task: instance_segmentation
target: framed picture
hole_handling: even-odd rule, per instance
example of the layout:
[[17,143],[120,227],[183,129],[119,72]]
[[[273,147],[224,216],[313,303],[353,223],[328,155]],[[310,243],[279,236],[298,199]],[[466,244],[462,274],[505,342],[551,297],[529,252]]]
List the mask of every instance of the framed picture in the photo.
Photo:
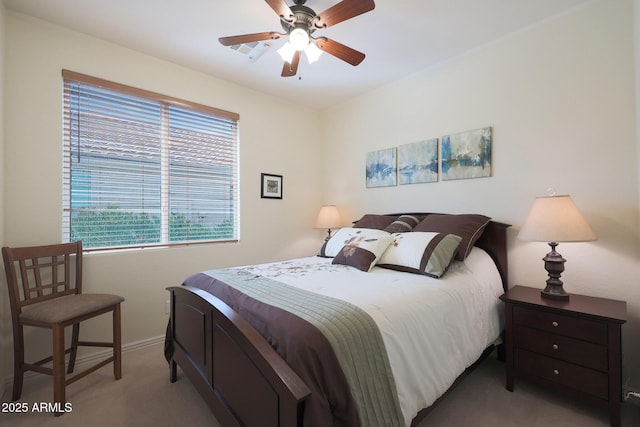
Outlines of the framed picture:
[[261,198],[282,199],[283,192],[282,189],[283,183],[283,179],[282,175],[276,175],[272,174],[262,173],[261,176]]
[[491,177],[492,165],[492,127],[483,128],[467,131],[442,137],[441,145],[442,155],[442,170],[443,180],[450,180],[474,178],[487,177]]
[[398,179],[400,185],[421,183],[438,182],[438,138],[398,146]]
[[392,148],[386,149],[366,153],[366,188],[394,186],[396,185],[397,166],[396,151],[396,147]]

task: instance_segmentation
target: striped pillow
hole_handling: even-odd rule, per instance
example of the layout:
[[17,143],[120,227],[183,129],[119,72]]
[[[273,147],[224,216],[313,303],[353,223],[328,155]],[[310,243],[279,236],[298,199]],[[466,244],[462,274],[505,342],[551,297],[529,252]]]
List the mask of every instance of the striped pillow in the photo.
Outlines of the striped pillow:
[[462,238],[453,234],[429,232],[412,232],[410,233],[393,233],[393,241],[377,263],[380,267],[412,273],[422,274],[437,278],[443,277],[457,252]]
[[383,230],[392,233],[398,233],[407,232],[411,231],[414,227],[418,225],[421,220],[415,216],[411,215],[401,215],[392,223]]

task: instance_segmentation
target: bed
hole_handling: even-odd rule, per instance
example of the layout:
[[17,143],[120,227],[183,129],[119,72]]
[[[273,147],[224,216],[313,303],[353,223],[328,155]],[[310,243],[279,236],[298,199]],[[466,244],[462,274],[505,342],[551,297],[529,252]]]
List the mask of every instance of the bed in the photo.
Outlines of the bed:
[[451,215],[428,213],[407,213],[383,215],[366,215],[351,227],[342,228],[314,256],[281,262],[199,272],[186,279],[182,286],[170,287],[171,313],[165,346],[172,382],[176,382],[178,365],[193,384],[222,426],[374,426],[378,425],[405,426],[416,425],[442,396],[499,343],[503,325],[499,297],[506,288],[507,268],[506,231],[509,226],[480,215]]

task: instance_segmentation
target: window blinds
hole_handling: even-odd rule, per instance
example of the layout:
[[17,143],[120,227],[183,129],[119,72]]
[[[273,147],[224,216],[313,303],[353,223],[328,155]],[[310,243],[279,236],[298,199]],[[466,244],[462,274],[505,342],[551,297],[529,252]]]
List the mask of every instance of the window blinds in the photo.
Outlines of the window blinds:
[[183,244],[191,242],[226,241],[238,240],[238,115],[224,111],[101,80],[65,70],[63,74],[64,86],[64,136],[63,241],[83,240],[83,248],[95,249]]

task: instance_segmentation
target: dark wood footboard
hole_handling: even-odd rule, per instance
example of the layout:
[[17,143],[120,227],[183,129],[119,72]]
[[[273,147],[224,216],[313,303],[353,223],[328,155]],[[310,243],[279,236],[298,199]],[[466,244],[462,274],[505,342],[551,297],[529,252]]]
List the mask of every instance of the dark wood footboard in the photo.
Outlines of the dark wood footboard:
[[299,377],[258,332],[241,317],[213,295],[193,287],[181,286],[167,288],[171,294],[171,316],[169,333],[172,347],[170,365],[171,382],[177,381],[177,364],[196,388],[222,426],[271,426],[288,427],[301,426],[305,400],[311,392]]

